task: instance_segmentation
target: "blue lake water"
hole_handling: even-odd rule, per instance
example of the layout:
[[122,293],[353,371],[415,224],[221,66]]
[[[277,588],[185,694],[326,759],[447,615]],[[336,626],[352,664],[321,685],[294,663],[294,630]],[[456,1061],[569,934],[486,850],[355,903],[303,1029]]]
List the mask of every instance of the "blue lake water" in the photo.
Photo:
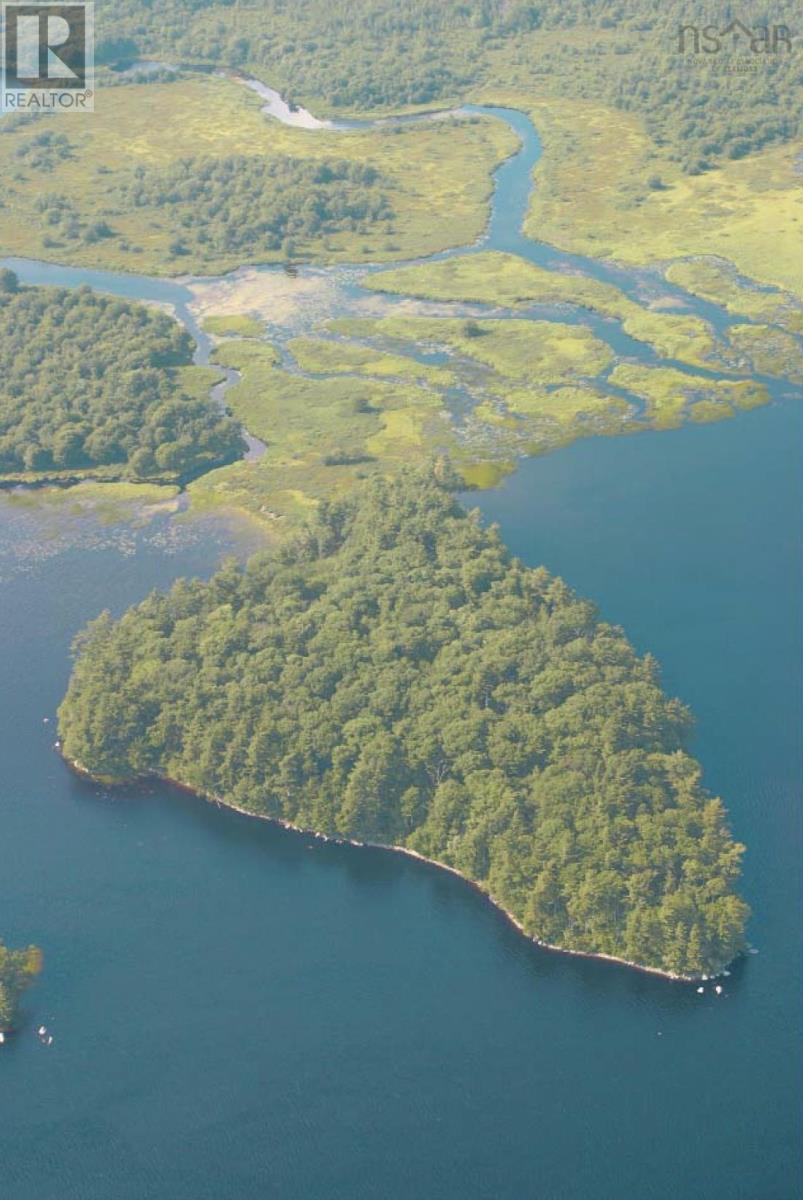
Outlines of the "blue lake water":
[[[736,965],[721,997],[607,964],[568,958],[535,949],[460,880],[388,853],[327,845],[217,809],[166,788],[110,796],[70,775],[52,749],[55,710],[67,683],[71,635],[105,606],[116,612],[181,574],[209,575],[233,540],[227,530],[158,519],[139,532],[76,518],[56,527],[39,512],[0,496],[0,816],[0,929],[12,945],[35,940],[46,950],[46,973],[27,999],[25,1028],[0,1053],[0,1194],[4,1200],[404,1200],[417,1195],[432,1200],[797,1200],[803,1181],[800,1147],[801,677],[801,407],[780,402],[732,421],[677,432],[590,440],[526,464],[497,491],[471,497],[524,559],[559,572],[663,663],[665,686],[691,704],[699,719],[695,745],[708,785],[726,798],[736,835],[748,844],[744,891],[755,911],[750,933],[761,954]],[[495,203],[500,238],[521,209],[515,159]],[[53,1047],[41,1047],[32,1031],[44,1020],[55,1036]],[[96,282],[82,273],[49,282]]]

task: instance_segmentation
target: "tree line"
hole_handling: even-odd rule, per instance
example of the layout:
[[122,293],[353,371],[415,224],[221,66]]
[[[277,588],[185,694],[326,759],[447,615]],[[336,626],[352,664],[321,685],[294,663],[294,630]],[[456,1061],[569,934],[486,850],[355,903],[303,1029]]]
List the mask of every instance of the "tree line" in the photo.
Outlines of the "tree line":
[[378,172],[373,167],[336,159],[313,161],[284,156],[272,159],[237,155],[218,159],[187,157],[165,168],[135,167],[131,179],[118,186],[110,197],[110,220],[114,211],[151,210],[157,218],[165,216],[175,237],[171,249],[174,254],[242,253],[252,257],[281,250],[290,258],[308,239],[340,232],[365,232],[377,224],[390,224],[394,214]]
[[118,781],[155,772],[247,809],[327,834],[411,849],[455,868],[496,899],[535,938],[564,948],[610,955],[691,977],[723,968],[743,947],[747,907],[735,892],[742,848],[732,840],[722,803],[701,786],[699,766],[685,750],[691,722],[687,709],[661,692],[655,661],[637,656],[620,630],[599,620],[593,606],[543,569],[528,569],[510,555],[499,538],[424,472],[372,483],[347,502],[322,504],[316,518],[291,546],[254,557],[244,568],[229,562],[209,582],[179,581],[168,594],[154,594],[116,621],[104,613],[77,638],[71,683],[59,715],[65,753],[97,776]]
[[181,387],[179,370],[192,362],[194,343],[185,330],[168,315],[129,301],[101,296],[84,287],[71,290],[48,287],[21,287],[12,271],[0,270],[0,473],[117,467],[130,478],[185,477],[238,458],[245,448],[238,424],[205,399],[188,395]]
[[521,87],[535,94],[588,98],[641,115],[654,138],[691,173],[775,143],[795,141],[803,129],[803,93],[799,86],[798,56],[779,43],[772,51],[773,28],[798,32],[799,10],[793,0],[783,0],[741,15],[748,28],[768,28],[767,51],[755,52],[745,35],[723,38],[719,54],[693,54],[694,42],[682,44],[678,32],[690,23],[724,29],[735,13],[692,15],[683,0],[669,0],[658,6],[651,0],[538,0],[409,0],[402,6],[392,0],[313,0],[290,6],[281,0],[165,0],[157,6],[149,0],[98,3],[100,62],[142,56],[251,70],[299,100],[340,108],[368,110],[451,100],[479,86]]

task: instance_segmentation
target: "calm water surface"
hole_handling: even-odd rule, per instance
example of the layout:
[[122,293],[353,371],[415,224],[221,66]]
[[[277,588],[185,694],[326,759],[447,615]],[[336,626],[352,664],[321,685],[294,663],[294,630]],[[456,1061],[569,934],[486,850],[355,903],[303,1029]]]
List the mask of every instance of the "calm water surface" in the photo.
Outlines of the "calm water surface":
[[[558,571],[663,663],[666,686],[692,705],[700,719],[695,747],[710,787],[725,795],[737,836],[749,844],[744,890],[755,911],[751,934],[761,953],[736,966],[721,998],[620,968],[539,952],[457,879],[386,853],[325,845],[202,804],[168,789],[111,796],[70,776],[52,750],[55,710],[67,683],[70,636],[105,606],[117,612],[181,574],[208,575],[231,540],[224,532],[159,519],[138,533],[73,520],[56,532],[35,513],[0,496],[0,928],[11,943],[41,943],[47,971],[27,1001],[27,1026],[0,1054],[0,1194],[3,1200],[618,1200],[798,1200],[803,1182],[799,1144],[801,657],[801,409],[788,402],[715,426],[583,443],[526,465],[497,492],[473,498],[523,558]],[[500,169],[488,244],[609,277],[608,270],[523,241],[517,233],[538,147],[527,121],[521,157]],[[171,301],[186,320],[187,292],[180,284],[18,263],[25,282],[91,283],[119,293]],[[56,1040],[42,1048],[32,1031],[44,1020]]]
[[[0,510],[2,593],[0,912],[9,941],[43,943],[48,970],[28,1001],[28,1025],[0,1059],[3,1196],[11,1200],[253,1200],[259,1198],[406,1197],[615,1200],[623,1196],[792,1200],[799,1195],[798,1102],[800,781],[799,600],[800,410],[786,405],[715,427],[582,444],[529,465],[481,505],[518,553],[562,572],[663,660],[667,684],[693,704],[700,719],[696,745],[710,785],[727,796],[737,834],[750,844],[745,890],[756,911],[752,933],[761,953],[734,970],[722,998],[611,966],[549,955],[529,945],[474,894],[450,876],[380,852],[324,846],[166,791],[110,797],[70,776],[52,751],[53,714],[68,678],[68,636],[106,604],[116,611],[180,573],[207,574],[221,556],[221,537],[178,534],[174,529],[68,538],[31,561],[32,516],[4,504]],[[39,1046],[32,1029],[43,1019],[56,1035],[52,1048]]]

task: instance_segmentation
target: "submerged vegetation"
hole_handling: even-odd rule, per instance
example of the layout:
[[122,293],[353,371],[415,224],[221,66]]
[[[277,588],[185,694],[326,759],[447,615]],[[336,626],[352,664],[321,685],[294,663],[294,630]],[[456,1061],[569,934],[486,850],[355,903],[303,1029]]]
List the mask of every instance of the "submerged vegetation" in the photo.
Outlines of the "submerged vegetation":
[[691,719],[682,704],[661,694],[654,661],[638,658],[619,630],[600,621],[592,605],[576,597],[562,581],[511,558],[496,532],[483,529],[450,495],[421,473],[370,486],[360,499],[322,507],[303,535],[277,555],[258,555],[244,568],[228,564],[209,583],[180,581],[167,595],[154,594],[117,621],[104,614],[77,639],[74,673],[59,716],[65,754],[97,777],[118,781],[149,774],[169,777],[249,811],[331,835],[407,848],[462,872],[513,916],[529,936],[564,949],[610,955],[673,974],[695,976],[720,970],[743,948],[746,907],[734,892],[742,848],[731,840],[722,805],[701,788],[699,767],[684,750]]
[[171,480],[197,474],[240,455],[244,446],[237,423],[211,406],[207,393],[216,373],[192,366],[193,342],[185,330],[169,316],[136,303],[99,296],[86,287],[73,290],[20,286],[12,271],[0,271],[0,474],[93,472],[107,478]]
[[31,985],[42,968],[42,953],[36,946],[30,946],[24,950],[9,949],[0,941],[0,1032],[5,1032],[13,1027],[17,1013],[20,999],[25,990]]

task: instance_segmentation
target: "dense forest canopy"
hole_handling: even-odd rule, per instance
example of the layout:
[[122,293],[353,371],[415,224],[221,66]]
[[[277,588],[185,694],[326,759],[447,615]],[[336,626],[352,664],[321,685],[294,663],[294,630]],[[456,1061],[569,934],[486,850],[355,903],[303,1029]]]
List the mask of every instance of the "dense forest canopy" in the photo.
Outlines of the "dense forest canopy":
[[119,186],[109,199],[112,207],[126,212],[134,208],[153,210],[154,220],[167,219],[177,235],[174,253],[242,253],[251,260],[263,253],[283,250],[288,257],[301,250],[308,239],[344,231],[361,232],[378,223],[390,223],[393,213],[390,201],[380,188],[380,177],[375,168],[334,158],[318,161],[285,157],[268,160],[260,157],[230,156],[220,159],[188,158],[161,169],[136,166],[130,181]]
[[742,848],[731,840],[722,803],[703,791],[698,764],[684,750],[691,720],[683,705],[662,695],[654,661],[637,657],[620,630],[600,621],[591,603],[577,598],[561,580],[513,560],[500,540],[423,473],[370,484],[360,498],[325,506],[298,541],[275,555],[257,555],[244,569],[231,562],[208,582],[179,581],[167,595],[155,594],[117,621],[102,615],[77,640],[74,673],[59,715],[65,754],[98,776],[120,780],[154,771],[252,811],[330,834],[409,848],[460,870],[515,916],[529,935],[564,948],[605,954],[690,977],[721,968],[743,948],[746,907],[734,892]]
[[0,940],[0,1031],[5,1031],[13,1026],[20,998],[22,994],[31,984],[42,968],[42,954],[36,947],[31,946],[24,950],[9,949]]
[[[751,6],[747,13],[725,3],[691,15],[685,0],[626,0],[413,0],[400,5],[394,0],[313,0],[292,6],[281,0],[125,0],[98,4],[99,61],[144,57],[249,69],[303,101],[363,110],[451,100],[480,85],[524,88],[533,94],[584,97],[642,114],[652,135],[692,172],[773,143],[797,139],[803,128],[803,97],[797,41],[801,12],[793,0]],[[740,16],[749,29],[765,26],[769,31],[767,49],[755,52],[744,34],[725,36],[717,54],[691,53],[678,40],[682,25],[712,25],[721,30]],[[792,50],[780,39],[773,50],[772,29],[787,28]]]
[[184,329],[171,317],[140,304],[99,296],[86,287],[71,290],[46,287],[20,287],[13,272],[3,270],[0,274],[0,472],[65,470],[119,466],[130,478],[184,477],[237,458],[244,448],[238,424],[214,408],[208,399],[189,396],[181,388],[180,371],[192,362],[193,342]]

